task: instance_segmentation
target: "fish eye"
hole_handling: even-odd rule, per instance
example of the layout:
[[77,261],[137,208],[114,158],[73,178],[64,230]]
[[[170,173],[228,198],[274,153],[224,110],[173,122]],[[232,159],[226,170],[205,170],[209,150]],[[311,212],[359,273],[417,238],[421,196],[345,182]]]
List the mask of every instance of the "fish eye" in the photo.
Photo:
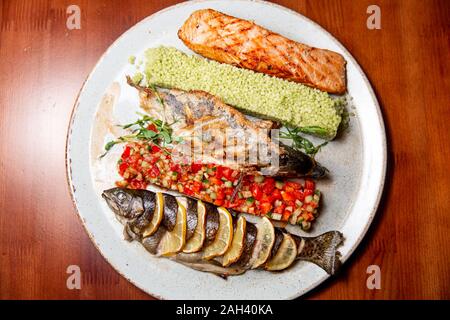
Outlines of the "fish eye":
[[117,195],[118,200],[121,202],[125,200],[126,198],[126,196],[124,192],[119,192]]

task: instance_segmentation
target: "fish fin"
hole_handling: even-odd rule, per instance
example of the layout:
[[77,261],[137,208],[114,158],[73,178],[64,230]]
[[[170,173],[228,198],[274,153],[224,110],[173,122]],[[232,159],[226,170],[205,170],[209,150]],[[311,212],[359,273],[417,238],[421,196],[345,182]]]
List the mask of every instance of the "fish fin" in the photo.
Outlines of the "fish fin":
[[130,242],[135,240],[139,240],[139,235],[136,234],[132,229],[132,227],[130,223],[126,223],[125,227],[124,225],[123,235],[125,240]]
[[144,92],[149,96],[147,97],[151,97],[155,96],[155,92],[154,89],[147,87],[145,87],[135,83],[134,82],[131,77],[127,75],[126,77],[127,81],[127,84],[136,89],[140,92]]
[[341,265],[340,257],[341,255],[337,249],[343,242],[344,238],[342,233],[338,231],[330,231],[316,237],[311,238],[303,237],[299,247],[299,252],[297,258],[300,260],[305,260],[313,263],[325,270],[328,274],[333,275],[337,272]]

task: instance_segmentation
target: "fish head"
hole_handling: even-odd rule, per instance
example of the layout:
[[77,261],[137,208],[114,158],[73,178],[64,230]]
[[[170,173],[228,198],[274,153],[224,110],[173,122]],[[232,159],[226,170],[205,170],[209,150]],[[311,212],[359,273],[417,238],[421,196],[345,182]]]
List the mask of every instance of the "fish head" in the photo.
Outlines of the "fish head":
[[284,144],[280,143],[282,147],[282,153],[279,159],[279,167],[276,175],[280,176],[293,177],[309,177],[317,179],[325,177],[329,170],[317,163],[315,159],[305,154],[299,150],[293,148]]
[[128,219],[133,219],[141,215],[144,211],[144,205],[142,197],[139,196],[134,193],[133,190],[121,188],[114,188],[103,191],[102,196],[106,201],[108,205],[114,213],[120,216],[124,217]]
[[322,166],[318,163],[315,163],[315,164],[309,175],[312,178],[317,179],[325,177],[328,173],[329,172],[327,168]]

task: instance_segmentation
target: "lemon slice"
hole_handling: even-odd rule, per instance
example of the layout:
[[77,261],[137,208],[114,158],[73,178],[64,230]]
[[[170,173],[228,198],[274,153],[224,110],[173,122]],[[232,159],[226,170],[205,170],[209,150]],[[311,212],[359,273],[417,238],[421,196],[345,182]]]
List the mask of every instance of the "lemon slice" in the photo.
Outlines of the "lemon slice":
[[255,243],[252,255],[249,262],[251,268],[254,269],[259,267],[267,261],[271,253],[271,251],[275,241],[275,232],[274,227],[268,218],[264,217],[256,224],[257,230],[257,234]]
[[188,241],[184,247],[183,252],[187,253],[191,253],[199,251],[202,247],[206,236],[206,209],[204,203],[198,199],[197,204],[197,225],[193,235]]
[[186,239],[187,219],[186,208],[177,199],[178,207],[176,221],[173,231],[167,231],[161,240],[159,247],[158,253],[159,255],[168,256],[180,252],[183,248],[185,244]]
[[238,260],[242,254],[244,249],[244,243],[246,235],[246,221],[244,217],[240,216],[237,221],[235,230],[233,236],[232,242],[230,248],[226,252],[223,258],[222,262],[222,266],[226,267],[230,265]]
[[208,246],[204,249],[204,253],[203,258],[208,260],[213,258],[224,254],[228,250],[231,245],[233,236],[233,226],[232,217],[230,213],[223,207],[219,207],[217,210],[219,214],[219,228],[217,232],[216,236],[213,242]]
[[268,261],[265,266],[265,269],[271,271],[277,271],[285,269],[291,265],[294,261],[297,255],[297,247],[294,239],[288,234],[284,234],[284,236],[279,248],[275,256]]
[[148,237],[155,233],[159,226],[163,218],[164,198],[162,193],[158,192],[157,194],[156,192],[156,205],[154,213],[151,221],[148,226],[147,226],[143,232],[143,238]]

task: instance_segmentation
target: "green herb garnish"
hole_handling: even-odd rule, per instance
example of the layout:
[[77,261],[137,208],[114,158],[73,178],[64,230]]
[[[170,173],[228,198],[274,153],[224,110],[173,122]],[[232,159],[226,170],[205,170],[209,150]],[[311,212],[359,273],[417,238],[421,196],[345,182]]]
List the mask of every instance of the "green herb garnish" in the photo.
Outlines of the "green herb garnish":
[[328,135],[328,131],[325,129],[321,127],[317,126],[309,126],[307,127],[300,127],[297,129],[295,129],[302,133],[309,134],[324,137],[325,137]]
[[281,132],[280,135],[281,138],[290,139],[292,140],[292,148],[299,150],[303,150],[307,154],[314,157],[320,149],[328,143],[328,141],[316,146],[309,140],[301,135],[299,133],[305,133],[312,134],[310,133],[318,134],[322,133],[324,129],[319,127],[302,127],[300,128],[287,128],[287,132]]
[[[121,128],[133,130],[130,135],[122,136],[113,141],[109,141],[105,146],[105,153],[99,157],[103,158],[111,149],[114,145],[126,142],[139,141],[147,141],[160,147],[167,153],[169,153],[166,147],[173,142],[181,142],[181,138],[173,138],[172,133],[171,124],[168,124],[161,120],[157,120],[147,115],[137,113],[142,117],[135,122],[124,125],[120,125]],[[149,129],[150,128],[153,124],[153,128]]]
[[152,90],[154,92],[157,99],[159,103],[163,106],[165,106],[165,103],[158,91],[156,86],[153,84],[148,84],[148,88]]

